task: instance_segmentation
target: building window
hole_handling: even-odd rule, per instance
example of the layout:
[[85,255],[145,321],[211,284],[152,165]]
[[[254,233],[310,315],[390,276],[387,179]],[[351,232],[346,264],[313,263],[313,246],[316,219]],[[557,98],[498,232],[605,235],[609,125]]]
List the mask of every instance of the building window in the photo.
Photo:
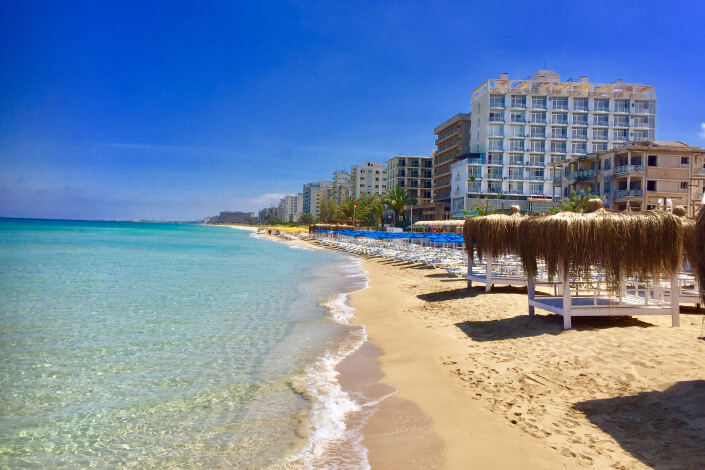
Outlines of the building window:
[[502,95],[491,95],[490,98],[490,107],[495,108],[504,106],[504,96]]
[[[503,116],[503,112],[501,111],[490,111],[489,116],[489,121],[498,122],[502,122],[504,121]],[[479,130],[478,132],[478,140],[479,138]]]
[[593,129],[593,140],[608,140],[608,129]]
[[649,155],[648,158],[648,166],[654,167],[658,166],[658,157],[655,155]]
[[532,98],[532,107],[535,108],[542,109],[546,109],[547,105],[547,97],[543,96],[535,96],[533,97]]
[[647,180],[647,191],[656,191],[657,189],[657,181],[653,180]]
[[614,105],[615,103],[615,112],[625,113],[629,113],[630,111],[630,104],[629,100],[615,100]]
[[513,137],[522,137],[526,136],[524,126],[510,126],[510,136]]
[[593,103],[595,111],[609,112],[610,108],[610,100],[598,99],[596,99]]
[[531,115],[531,122],[535,123],[544,124],[546,123],[546,113],[544,112],[532,112]]
[[576,110],[583,111],[587,111],[588,109],[588,99],[586,98],[574,98],[573,101],[573,109]]
[[[498,124],[490,124],[489,127],[489,136],[495,136],[500,137],[504,135],[504,125]],[[478,140],[479,138],[479,130],[478,132]]]
[[553,98],[553,105],[552,109],[557,110],[568,110],[568,98]]
[[604,161],[604,170],[610,170],[611,168],[612,159],[610,158],[606,158]]
[[525,122],[524,113],[525,112],[517,111],[513,111],[515,112],[511,112],[511,122],[517,123],[521,123]]
[[512,96],[511,99],[511,107],[514,108],[525,108],[526,106],[526,97],[524,96]]
[[684,181],[682,182],[680,182],[680,189],[683,190],[687,191],[688,187],[688,182]]
[[681,157],[681,165],[689,165],[689,157]]

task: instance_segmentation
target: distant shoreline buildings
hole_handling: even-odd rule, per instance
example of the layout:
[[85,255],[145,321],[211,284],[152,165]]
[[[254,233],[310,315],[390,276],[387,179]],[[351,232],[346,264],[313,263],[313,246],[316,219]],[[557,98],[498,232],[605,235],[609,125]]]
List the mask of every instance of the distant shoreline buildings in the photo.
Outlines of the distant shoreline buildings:
[[419,201],[412,209],[413,221],[461,218],[478,206],[497,209],[517,205],[526,210],[541,212],[549,210],[572,192],[597,195],[604,199],[606,207],[618,210],[645,210],[657,207],[685,206],[691,217],[705,201],[705,154],[702,148],[678,142],[655,142],[657,101],[654,86],[618,81],[610,83],[590,83],[587,76],[561,81],[560,75],[550,70],[539,70],[530,78],[511,81],[506,73],[482,83],[470,94],[470,111],[458,113],[434,128],[435,148],[428,156],[397,155],[384,162],[367,162],[333,173],[333,180],[304,183],[301,194],[284,196],[279,203],[259,212],[260,221],[272,214],[286,222],[297,222],[305,212],[318,218],[323,198],[339,202],[372,194],[383,194],[396,186],[402,187]]

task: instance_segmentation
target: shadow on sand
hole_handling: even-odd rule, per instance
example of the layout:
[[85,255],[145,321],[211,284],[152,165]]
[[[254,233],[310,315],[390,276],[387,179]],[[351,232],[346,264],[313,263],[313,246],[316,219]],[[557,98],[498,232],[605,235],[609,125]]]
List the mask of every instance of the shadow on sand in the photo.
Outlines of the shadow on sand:
[[[473,340],[479,342],[523,338],[547,334],[556,335],[563,332],[563,320],[560,316],[551,314],[543,315],[537,314],[532,318],[528,314],[519,316],[495,320],[475,321],[466,321],[455,325]],[[573,330],[577,331],[609,328],[628,327],[651,327],[652,325],[634,318],[617,316],[615,317],[573,317]]]
[[584,413],[591,422],[616,439],[623,448],[645,464],[658,470],[673,469],[705,469],[705,380],[679,382],[663,392],[646,392],[633,396],[619,397],[575,403],[574,408]]

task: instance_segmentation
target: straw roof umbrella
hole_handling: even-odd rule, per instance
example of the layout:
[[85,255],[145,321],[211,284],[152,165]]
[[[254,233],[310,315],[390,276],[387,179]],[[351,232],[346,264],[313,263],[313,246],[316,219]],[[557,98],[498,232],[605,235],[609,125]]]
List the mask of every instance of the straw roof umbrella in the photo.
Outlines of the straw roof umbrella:
[[571,271],[587,277],[594,266],[600,266],[604,269],[608,288],[615,290],[627,274],[634,274],[644,279],[677,272],[683,262],[683,224],[680,218],[662,211],[611,213],[599,208],[596,212],[586,214],[570,212],[561,212],[555,215],[534,217],[523,221],[518,228],[519,250],[525,269],[530,276],[534,276],[537,270],[537,259],[545,260],[549,275],[553,278],[561,269],[565,272]]
[[485,216],[478,216],[467,219],[464,223],[463,232],[465,243],[469,253],[474,249],[477,253],[479,259],[482,260],[483,256],[493,257],[503,253],[512,253],[518,251],[518,228],[523,218],[517,211],[511,215],[497,214],[493,214]]
[[693,227],[692,235],[685,249],[689,250],[687,255],[693,267],[693,270],[698,280],[701,290],[701,297],[705,303],[705,205],[699,211],[697,219]]

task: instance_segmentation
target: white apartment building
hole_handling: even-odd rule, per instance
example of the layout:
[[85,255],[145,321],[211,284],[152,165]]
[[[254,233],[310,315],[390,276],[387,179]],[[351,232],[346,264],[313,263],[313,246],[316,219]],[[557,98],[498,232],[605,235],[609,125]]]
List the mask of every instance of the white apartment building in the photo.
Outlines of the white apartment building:
[[281,199],[279,205],[279,216],[282,221],[287,222],[297,222],[303,211],[303,193],[299,193],[295,195],[288,195]]
[[350,175],[347,171],[343,170],[341,171],[334,172],[332,193],[331,197],[338,203],[351,198],[351,182]]
[[[473,91],[471,102],[471,124],[470,151],[482,155],[452,164],[456,171],[452,175],[451,203],[453,212],[472,207],[472,200],[482,197],[499,195],[505,201],[527,208],[532,199],[560,198],[560,189],[553,187],[552,163],[566,160],[571,157],[606,151],[633,141],[655,140],[656,96],[653,86],[623,83],[621,79],[609,84],[590,83],[587,76],[562,82],[559,74],[548,70],[539,70],[532,78],[524,80],[510,80],[505,72],[499,79],[489,79]],[[467,174],[469,179],[461,179]]]
[[352,167],[350,173],[351,194],[350,195],[352,199],[357,199],[363,194],[371,195],[372,194],[384,194],[387,190],[387,168],[381,162],[366,162],[362,165]]

